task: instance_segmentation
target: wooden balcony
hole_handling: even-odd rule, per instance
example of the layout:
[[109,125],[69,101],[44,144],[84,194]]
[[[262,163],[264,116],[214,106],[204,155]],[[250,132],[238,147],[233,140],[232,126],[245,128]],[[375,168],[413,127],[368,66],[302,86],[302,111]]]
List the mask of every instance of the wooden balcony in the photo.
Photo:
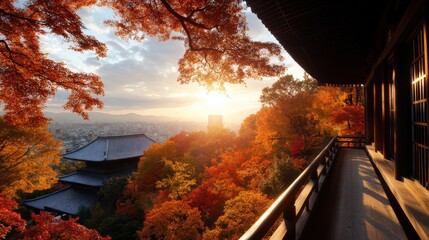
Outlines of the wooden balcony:
[[[260,239],[264,238],[277,239],[404,239],[415,236],[404,230],[397,217],[392,207],[380,181],[365,151],[364,139],[360,137],[335,137],[289,187],[240,239]],[[274,226],[282,219],[280,226]]]

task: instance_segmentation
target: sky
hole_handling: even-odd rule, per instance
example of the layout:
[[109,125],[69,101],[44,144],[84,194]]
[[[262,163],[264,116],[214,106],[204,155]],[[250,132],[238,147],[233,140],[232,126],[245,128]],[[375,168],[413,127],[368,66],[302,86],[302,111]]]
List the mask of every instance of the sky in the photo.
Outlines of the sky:
[[[238,124],[247,116],[258,111],[261,106],[259,99],[262,89],[273,84],[277,78],[258,80],[248,80],[245,85],[226,85],[227,94],[208,93],[206,89],[196,83],[186,84],[180,84],[176,81],[178,74],[178,61],[184,53],[184,44],[180,41],[172,41],[160,42],[156,39],[147,38],[143,42],[125,41],[116,36],[113,29],[104,25],[103,20],[110,19],[114,16],[108,8],[92,7],[78,11],[81,17],[87,33],[92,35],[107,45],[108,49],[107,57],[97,60],[95,54],[90,52],[78,53],[68,49],[67,44],[60,38],[50,35],[46,35],[41,38],[42,48],[52,60],[65,62],[70,69],[77,72],[91,72],[99,75],[104,84],[105,96],[99,98],[104,102],[104,107],[101,111],[106,113],[117,114],[134,113],[145,115],[165,116],[179,119],[205,122],[209,114],[221,114],[225,124]],[[253,39],[274,42],[278,42],[262,24],[255,14],[248,10],[246,14],[249,30],[249,34]],[[60,113],[68,95],[65,91],[60,89],[55,96],[48,101],[46,111]],[[303,69],[284,51],[285,63],[288,69],[285,74],[293,74],[295,78],[303,78]]]

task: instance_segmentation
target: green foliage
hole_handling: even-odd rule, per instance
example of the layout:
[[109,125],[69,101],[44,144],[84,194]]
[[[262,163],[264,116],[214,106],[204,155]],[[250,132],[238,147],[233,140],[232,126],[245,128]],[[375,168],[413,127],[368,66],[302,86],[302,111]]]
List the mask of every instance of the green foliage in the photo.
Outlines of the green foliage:
[[[87,227],[92,229],[96,229],[104,218],[108,217],[109,213],[105,211],[99,202],[97,202],[95,206],[90,210],[90,216],[87,220],[83,221],[83,224]],[[85,211],[83,211],[79,213],[84,215],[82,216],[87,216]]]
[[91,209],[86,207],[81,206],[78,211],[78,212],[77,216],[79,217],[78,222],[79,223],[85,225],[85,224],[91,217]]
[[74,173],[79,169],[85,167],[85,162],[81,161],[68,160],[62,159],[60,163],[59,170],[59,175],[61,176],[70,174]]
[[260,101],[264,104],[262,105],[271,106],[275,105],[278,99],[287,96],[294,96],[302,92],[311,93],[315,92],[317,88],[317,81],[309,76],[306,72],[302,80],[294,79],[292,75],[287,75],[280,78],[270,87],[265,87],[262,91],[260,98]]
[[125,215],[115,214],[104,219],[100,224],[97,229],[100,234],[104,236],[108,235],[114,240],[126,240],[137,239],[137,230],[142,229],[142,222],[131,218]]
[[280,154],[273,159],[273,164],[269,171],[269,175],[264,181],[261,186],[261,191],[271,196],[276,196],[287,188],[296,178],[300,173],[298,169],[293,166],[292,158],[285,154]]
[[115,210],[116,202],[122,197],[123,193],[124,190],[128,182],[127,178],[121,177],[123,178],[112,178],[105,182],[104,186],[100,188],[98,194],[100,198],[99,201],[102,206],[104,210],[110,213],[114,211]]
[[82,210],[80,213],[83,217],[88,219],[82,220],[86,226],[97,229],[103,220],[114,213],[116,209],[116,204],[123,195],[124,189],[129,181],[125,178],[110,178],[98,192],[99,198],[98,202],[96,203],[95,207],[90,210],[90,217],[88,217],[87,210]]

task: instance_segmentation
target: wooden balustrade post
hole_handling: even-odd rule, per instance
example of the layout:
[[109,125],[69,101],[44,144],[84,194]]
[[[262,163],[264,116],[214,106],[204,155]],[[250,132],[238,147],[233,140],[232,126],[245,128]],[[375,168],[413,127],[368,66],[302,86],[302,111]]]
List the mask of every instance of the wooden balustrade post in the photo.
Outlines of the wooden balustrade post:
[[317,168],[316,168],[311,172],[310,179],[310,180],[314,182],[314,188],[316,193],[320,192],[319,191],[318,181]]
[[331,149],[332,151],[331,159],[333,159],[335,156],[339,148],[339,146],[337,143],[333,145]]
[[328,151],[328,153],[324,156],[327,167],[330,167],[331,164],[330,159],[330,154],[331,156],[330,151]]
[[329,166],[326,160],[326,154],[330,154],[330,153],[329,149],[328,151],[326,151],[324,156],[322,157],[321,161],[321,165],[324,166],[322,171],[321,173],[322,175],[326,175],[327,168],[327,164]]
[[296,209],[294,203],[286,207],[283,212],[283,216],[286,228],[286,233],[283,239],[294,240],[295,240],[296,236]]

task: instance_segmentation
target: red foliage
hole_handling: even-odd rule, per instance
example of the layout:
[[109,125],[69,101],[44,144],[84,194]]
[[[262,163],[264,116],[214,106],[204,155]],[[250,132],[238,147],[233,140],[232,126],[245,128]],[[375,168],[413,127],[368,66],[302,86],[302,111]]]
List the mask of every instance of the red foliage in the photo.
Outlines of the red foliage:
[[104,0],[100,3],[112,8],[118,17],[113,21],[108,21],[108,24],[117,28],[117,34],[127,39],[143,40],[146,36],[155,37],[163,41],[170,39],[184,41],[186,49],[183,58],[179,60],[179,73],[178,82],[183,83],[195,82],[210,88],[217,87],[222,89],[225,83],[242,83],[247,79],[256,79],[271,76],[277,76],[285,70],[283,63],[276,64],[270,59],[277,58],[282,61],[281,48],[277,44],[251,40],[247,35],[244,11],[244,5],[241,0],[237,1],[232,1],[158,0],[152,1],[130,0],[123,1],[111,0]]
[[76,12],[83,7],[94,4],[93,0],[76,1],[34,0],[25,2],[25,4],[15,4],[17,1],[0,1],[0,15],[2,19],[0,23],[0,60],[1,64],[0,79],[1,90],[0,95],[0,103],[4,109],[4,118],[9,122],[17,124],[29,124],[47,121],[42,112],[49,98],[53,97],[59,88],[71,92],[63,108],[79,114],[85,118],[89,117],[87,113],[95,107],[102,108],[103,103],[93,95],[103,95],[103,85],[99,77],[93,74],[71,72],[64,63],[54,61],[48,58],[46,53],[41,50],[40,37],[49,33],[59,36],[71,44],[70,49],[80,52],[92,50],[100,57],[105,57],[107,47],[92,36],[87,35],[83,32],[84,28],[80,17]]
[[176,147],[177,154],[181,156],[183,156],[190,148],[194,142],[199,140],[202,136],[202,134],[198,132],[189,133],[187,132],[183,132],[183,131],[178,134],[170,138],[170,140],[174,142]]
[[160,204],[165,202],[173,200],[168,196],[170,195],[170,191],[167,189],[164,190],[160,190],[158,196],[156,200],[157,203]]
[[97,230],[89,229],[77,223],[78,218],[74,219],[67,220],[67,221],[55,218],[54,216],[46,212],[42,212],[38,215],[33,213],[32,216],[33,220],[38,224],[24,231],[23,234],[24,240],[40,240],[53,239],[76,240],[81,240],[85,239],[96,240],[108,240],[112,239],[109,236],[105,237],[100,236]]
[[304,170],[306,166],[306,160],[302,158],[296,158],[292,160],[292,166],[297,169]]
[[196,188],[189,194],[188,198],[190,201],[190,205],[198,208],[202,215],[203,219],[206,223],[213,223],[218,217],[222,215],[223,205],[224,201],[227,199],[214,189],[213,188],[213,181],[209,181],[205,181]]
[[134,218],[138,216],[139,211],[137,207],[131,200],[127,199],[126,200],[120,201],[119,200],[116,206],[116,214],[124,215]]
[[305,150],[305,142],[304,138],[300,137],[297,137],[293,143],[290,151],[291,155],[297,155],[301,153]]
[[200,212],[185,202],[181,201],[171,201],[158,204],[147,214],[143,229],[137,232],[140,239],[201,239],[201,233],[205,227],[201,219]]
[[363,106],[355,105],[349,105],[340,109],[332,114],[332,118],[334,123],[342,123],[346,122],[348,123],[346,127],[342,129],[342,134],[353,135],[359,135],[364,133],[364,108]]
[[17,208],[18,204],[12,200],[6,198],[1,195],[0,196],[0,239],[4,239],[9,231],[10,231],[14,228],[19,231],[23,230],[25,226],[25,222],[18,213],[14,212],[13,210]]
[[[206,169],[206,173],[208,173],[210,177],[217,179],[224,178],[230,178],[233,182],[238,183],[240,180],[237,174],[237,169],[248,159],[248,154],[245,150],[237,149],[233,151],[225,152],[222,156],[222,161],[216,162],[216,164]],[[212,163],[214,162],[212,159]]]

